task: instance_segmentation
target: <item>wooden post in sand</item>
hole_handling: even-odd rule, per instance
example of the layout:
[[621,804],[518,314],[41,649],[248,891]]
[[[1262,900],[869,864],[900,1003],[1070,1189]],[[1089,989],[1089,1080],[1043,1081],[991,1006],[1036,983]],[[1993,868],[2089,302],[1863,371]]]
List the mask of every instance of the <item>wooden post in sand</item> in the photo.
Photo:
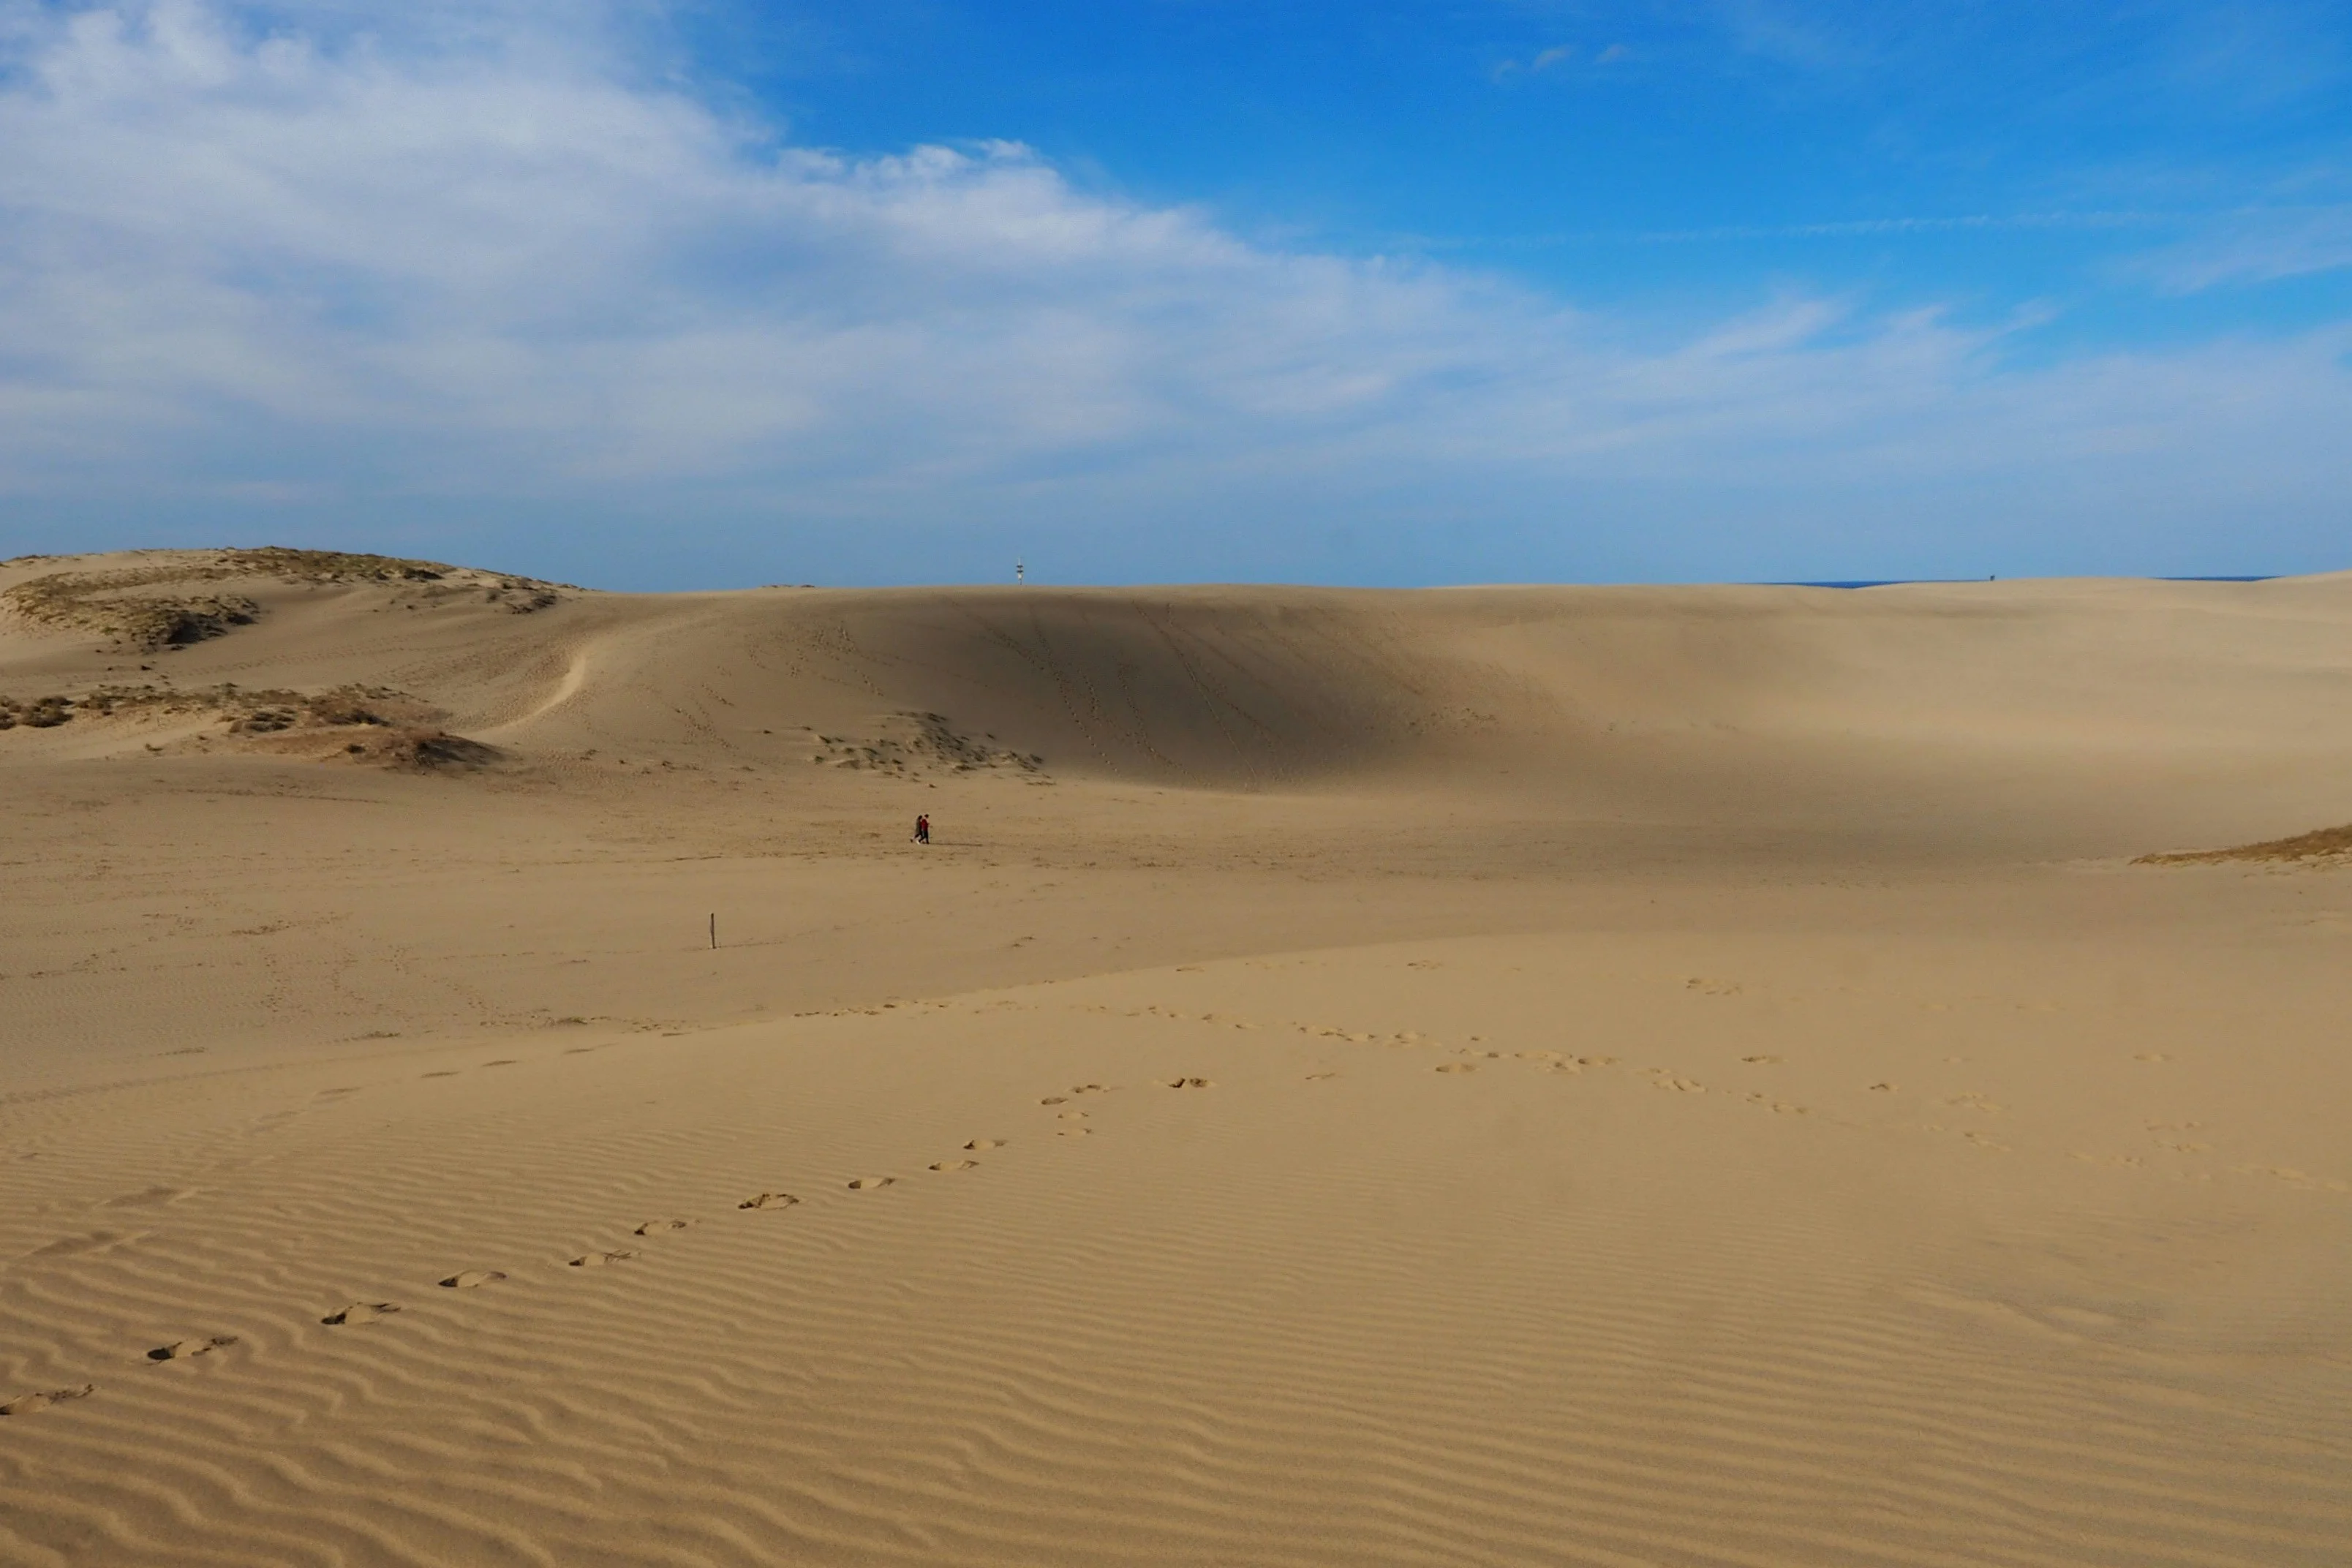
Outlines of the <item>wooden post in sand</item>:
[[711,949],[715,951],[718,945],[716,939],[716,915],[713,911],[709,916],[709,944]]

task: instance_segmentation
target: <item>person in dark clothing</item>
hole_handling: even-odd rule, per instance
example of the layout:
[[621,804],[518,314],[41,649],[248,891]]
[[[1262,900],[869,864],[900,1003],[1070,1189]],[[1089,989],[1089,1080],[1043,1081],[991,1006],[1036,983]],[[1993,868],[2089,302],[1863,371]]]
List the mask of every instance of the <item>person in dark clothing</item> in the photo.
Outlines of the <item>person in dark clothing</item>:
[[930,841],[930,823],[927,813],[918,816],[914,832],[914,841],[919,844],[928,845]]

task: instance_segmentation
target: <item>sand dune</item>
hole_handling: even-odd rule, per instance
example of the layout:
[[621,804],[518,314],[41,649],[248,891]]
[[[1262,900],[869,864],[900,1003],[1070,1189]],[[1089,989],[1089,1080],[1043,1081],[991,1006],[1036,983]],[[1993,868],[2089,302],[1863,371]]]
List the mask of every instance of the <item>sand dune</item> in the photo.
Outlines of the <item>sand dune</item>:
[[2352,1557],[2347,1005],[2352,913],[2332,838],[2301,858],[2134,865],[2137,856],[2289,839],[2352,814],[2352,576],[2257,584],[2018,583],[1874,588],[964,590],[614,595],[412,561],[190,551],[0,564],[0,1562],[32,1563],[2332,1563]]

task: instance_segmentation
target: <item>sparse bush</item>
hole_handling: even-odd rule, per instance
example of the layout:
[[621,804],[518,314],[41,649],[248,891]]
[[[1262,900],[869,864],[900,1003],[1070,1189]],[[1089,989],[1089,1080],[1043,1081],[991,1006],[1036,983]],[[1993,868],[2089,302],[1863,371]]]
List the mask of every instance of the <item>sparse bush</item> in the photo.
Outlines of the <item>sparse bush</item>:
[[226,592],[157,592],[168,585],[210,584],[264,575],[294,584],[365,582],[402,584],[441,584],[452,577],[468,584],[495,584],[486,590],[511,612],[527,613],[560,602],[558,585],[420,561],[349,552],[263,547],[219,551],[207,559],[107,572],[58,572],[32,578],[0,594],[0,603],[30,621],[96,631],[143,650],[184,646],[205,640],[257,619],[261,607],[250,597]]

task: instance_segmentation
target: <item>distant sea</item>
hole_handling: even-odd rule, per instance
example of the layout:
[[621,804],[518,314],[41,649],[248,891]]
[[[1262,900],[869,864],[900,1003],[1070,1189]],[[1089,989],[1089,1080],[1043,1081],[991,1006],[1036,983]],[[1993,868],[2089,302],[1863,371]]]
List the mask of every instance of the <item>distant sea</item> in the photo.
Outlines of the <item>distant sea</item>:
[[[1996,579],[1912,579],[1777,582],[1759,585],[1787,585],[1842,589],[1856,589],[1917,583],[1927,584],[1973,582]],[[2173,582],[2249,583],[2275,580],[2277,574],[2260,574],[2243,575],[2212,574],[2208,575],[2161,576],[2149,580]]]

